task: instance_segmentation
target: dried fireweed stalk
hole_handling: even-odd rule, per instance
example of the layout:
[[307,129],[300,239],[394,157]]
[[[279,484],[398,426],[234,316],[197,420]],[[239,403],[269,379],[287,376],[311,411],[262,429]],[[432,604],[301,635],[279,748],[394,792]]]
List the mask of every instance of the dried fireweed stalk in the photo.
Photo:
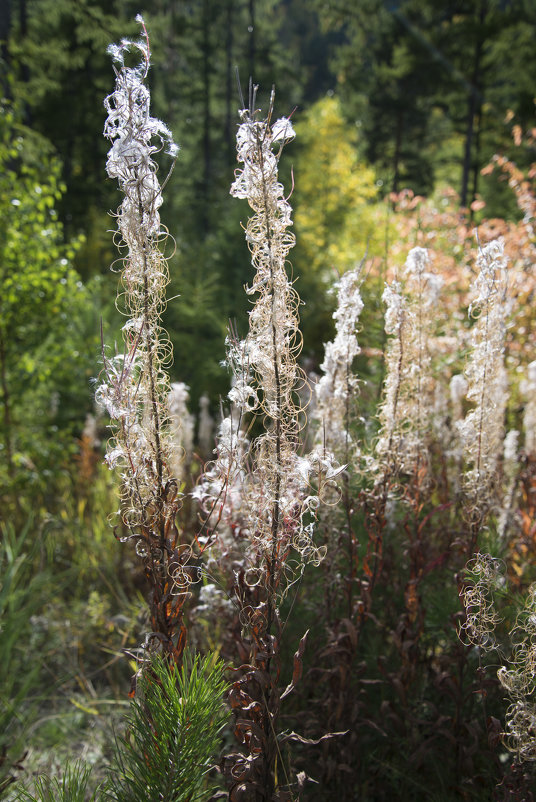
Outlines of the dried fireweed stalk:
[[198,540],[204,552],[208,550],[209,568],[219,562],[220,566],[230,567],[233,555],[242,558],[245,539],[248,533],[245,494],[245,488],[249,480],[249,457],[251,443],[244,429],[245,420],[243,410],[255,407],[256,401],[252,396],[254,391],[250,386],[250,374],[243,350],[244,346],[232,331],[226,339],[227,363],[231,370],[233,384],[228,394],[231,409],[225,415],[222,408],[222,417],[216,438],[215,459],[205,464],[204,471],[192,493],[199,505],[203,524]]
[[170,466],[172,474],[177,481],[183,481],[186,467],[192,458],[194,442],[194,430],[195,424],[194,417],[188,410],[189,398],[189,387],[183,382],[175,382],[170,385],[168,397],[168,405],[170,424],[170,430],[173,446],[171,450],[171,457]]
[[510,527],[515,517],[515,504],[517,495],[519,474],[519,450],[518,446],[519,436],[519,431],[515,430],[509,430],[504,438],[503,457],[503,494],[497,522],[497,531],[500,538],[504,540],[507,538]]
[[[149,43],[142,18],[137,16],[146,38],[134,42],[123,40],[120,45],[113,45],[108,49],[116,65],[116,88],[104,102],[108,115],[103,133],[112,143],[107,162],[108,176],[116,179],[125,197],[117,213],[119,246],[125,255],[120,259],[122,292],[119,297],[128,321],[123,325],[124,353],[111,358],[104,356],[103,380],[96,392],[97,401],[105,407],[113,423],[114,435],[109,442],[106,460],[110,468],[118,468],[121,473],[122,520],[136,543],[136,551],[145,561],[146,573],[153,591],[152,608],[153,636],[165,651],[180,659],[185,634],[181,619],[181,605],[190,579],[184,567],[185,551],[180,551],[175,519],[180,504],[177,483],[170,470],[173,447],[166,408],[169,384],[165,368],[171,360],[171,346],[160,324],[165,304],[165,289],[168,282],[167,262],[162,252],[167,236],[161,225],[159,213],[162,197],[154,155],[163,149],[174,159],[178,150],[167,127],[150,115],[150,93],[144,83],[148,73],[150,56]],[[139,51],[142,62],[135,68],[125,67],[125,55],[130,51]]]
[[213,437],[214,421],[209,411],[210,403],[208,396],[204,394],[199,399],[198,437],[198,441],[201,453],[205,454],[209,453],[213,443]]
[[468,313],[477,319],[472,330],[472,350],[465,372],[468,385],[467,399],[474,403],[474,407],[458,425],[467,468],[463,479],[467,514],[470,520],[477,526],[492,505],[497,463],[502,453],[504,418],[507,399],[507,387],[504,363],[504,348],[507,317],[510,311],[507,295],[507,263],[504,253],[504,243],[502,239],[498,239],[481,248],[477,260],[479,272],[473,287],[473,299]]
[[204,472],[191,494],[199,504],[205,523],[197,539],[204,550],[211,545],[210,555],[212,559],[226,559],[235,551],[237,538],[242,539],[245,533],[242,525],[243,487],[248,480],[247,471],[247,460],[250,444],[247,437],[241,428],[241,417],[235,408],[221,420],[216,440],[215,459],[205,465]]
[[536,585],[531,585],[523,610],[519,613],[514,627],[510,634],[514,647],[509,669],[503,667],[498,670],[498,678],[513,700],[506,714],[505,743],[510,750],[516,753],[520,760],[536,760],[536,705],[534,697],[536,686]]
[[243,164],[231,188],[232,196],[246,198],[254,213],[246,226],[246,236],[256,274],[247,294],[258,296],[250,313],[249,334],[243,343],[234,345],[234,363],[240,363],[237,379],[229,397],[244,414],[253,413],[263,418],[265,432],[256,439],[253,448],[255,478],[248,486],[247,508],[250,512],[249,530],[252,538],[252,560],[267,579],[269,595],[273,595],[279,582],[279,569],[291,547],[299,553],[301,560],[317,562],[322,556],[313,543],[312,526],[317,507],[336,473],[327,454],[298,455],[299,434],[306,421],[298,393],[306,383],[305,375],[296,362],[302,346],[298,315],[299,297],[287,275],[286,260],[295,236],[288,230],[291,223],[291,209],[278,178],[278,163],[283,146],[295,136],[290,120],[283,118],[271,123],[271,109],[266,120],[258,120],[254,111],[241,111],[242,122],[237,133],[238,160]]
[[332,599],[332,589],[340,584],[341,571],[347,571],[350,578],[344,585],[349,620],[353,614],[353,599],[358,549],[358,541],[352,523],[353,500],[351,491],[350,476],[356,471],[360,456],[360,448],[352,430],[357,414],[357,401],[359,381],[352,368],[354,360],[360,351],[356,332],[360,315],[364,307],[361,295],[363,261],[359,266],[346,272],[334,285],[331,291],[337,295],[337,306],[333,314],[336,332],[334,339],[325,345],[325,354],[321,368],[322,374],[315,386],[315,403],[312,416],[316,424],[315,449],[319,454],[326,448],[346,468],[342,474],[341,491],[341,505],[337,508],[325,507],[319,514],[321,526],[328,557],[323,573],[326,586],[326,601]]
[[434,387],[431,371],[430,343],[441,283],[441,279],[429,271],[430,258],[426,249],[414,247],[407,257],[405,274],[406,280],[405,291],[397,280],[385,287],[383,299],[386,304],[385,331],[390,337],[386,355],[386,373],[383,402],[380,411],[380,431],[376,451],[376,470],[383,476],[398,476],[401,472],[415,475],[425,473],[430,435],[432,430]]
[[316,443],[320,446],[324,445],[342,461],[355,463],[359,455],[359,450],[350,433],[350,425],[354,415],[355,397],[357,393],[358,381],[352,370],[353,361],[360,351],[356,334],[357,325],[363,306],[360,291],[361,280],[359,268],[346,272],[334,286],[333,291],[337,293],[337,307],[333,315],[335,321],[336,333],[334,340],[326,344],[324,360],[321,366],[322,375],[315,387],[316,404],[314,414],[318,427],[316,435]]
[[[228,397],[240,419],[261,420],[264,430],[250,445],[248,454],[238,439],[241,427],[228,426],[230,448],[221,450],[212,471],[216,477],[229,471],[226,451],[234,462],[234,475],[244,477],[240,489],[243,517],[239,524],[247,538],[241,561],[234,568],[233,593],[238,603],[243,633],[240,646],[242,665],[229,697],[236,719],[235,733],[245,752],[227,755],[224,768],[230,784],[230,798],[282,799],[275,769],[279,748],[276,731],[280,700],[294,688],[293,682],[281,696],[279,689],[279,647],[281,632],[278,604],[292,583],[301,576],[305,562],[318,563],[324,552],[314,544],[313,534],[319,505],[330,494],[337,471],[327,453],[320,450],[304,457],[299,454],[299,436],[306,420],[300,393],[306,385],[306,378],[296,362],[302,346],[298,314],[299,298],[287,274],[286,261],[295,238],[289,230],[292,211],[278,177],[278,164],[283,146],[294,138],[294,131],[287,117],[272,122],[273,94],[266,119],[258,119],[253,89],[250,108],[242,111],[237,137],[238,161],[242,164],[230,189],[233,196],[246,199],[254,213],[248,220],[246,235],[255,275],[248,294],[257,296],[249,320],[249,333],[242,343],[234,337],[228,340],[228,359],[236,379]],[[239,469],[239,456],[248,458]]]
[[493,594],[504,587],[504,566],[501,561],[486,553],[478,553],[467,565],[467,580],[460,594],[464,605],[466,617],[461,629],[461,637],[465,642],[477,646],[486,651],[496,648],[494,633],[496,626],[501,620],[495,608]]
[[527,377],[521,384],[521,389],[526,399],[523,418],[523,426],[525,437],[525,451],[528,457],[532,457],[536,456],[536,361],[532,361],[527,367]]
[[454,374],[450,381],[450,394],[452,418],[454,422],[461,420],[463,417],[463,412],[462,408],[464,399],[467,392],[468,386],[466,378],[461,374]]
[[[521,761],[536,760],[536,738],[534,734],[536,730],[536,704],[524,698],[516,701],[507,709],[504,736],[504,743],[510,751],[514,752]],[[503,682],[503,677],[499,674],[499,679]]]

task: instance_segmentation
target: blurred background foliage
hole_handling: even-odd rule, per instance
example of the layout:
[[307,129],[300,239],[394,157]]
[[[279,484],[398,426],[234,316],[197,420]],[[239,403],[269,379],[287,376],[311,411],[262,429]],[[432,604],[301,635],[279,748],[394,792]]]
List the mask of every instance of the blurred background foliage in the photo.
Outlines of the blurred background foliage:
[[[276,85],[276,114],[292,114],[299,136],[287,158],[286,186],[296,185],[293,201],[298,240],[291,259],[302,300],[305,353],[315,365],[322,354],[321,343],[331,335],[330,305],[324,294],[330,279],[367,255],[385,253],[389,236],[387,193],[405,188],[427,195],[445,183],[455,187],[465,207],[481,195],[490,215],[519,215],[512,195],[495,174],[482,179],[480,171],[498,149],[512,152],[511,126],[531,127],[534,111],[536,6],[528,0],[399,1],[217,0],[132,2],[125,0],[5,0],[0,13],[2,88],[2,177],[1,440],[3,473],[37,483],[64,466],[93,403],[89,379],[98,373],[101,316],[107,342],[119,337],[113,303],[115,278],[108,269],[115,257],[110,231],[119,197],[104,173],[107,144],[103,138],[103,98],[112,90],[113,74],[106,48],[110,42],[139,33],[134,14],[143,12],[151,38],[153,68],[150,77],[154,113],[169,124],[182,151],[167,189],[163,218],[177,246],[171,262],[171,298],[165,322],[176,348],[173,377],[190,385],[193,406],[207,392],[214,411],[229,379],[220,366],[229,319],[245,330],[249,305],[242,290],[251,269],[239,228],[248,213],[227,194],[235,165],[234,139],[241,91],[247,100],[250,75],[260,86],[259,103],[266,107],[272,85]],[[514,156],[522,168],[532,155],[518,147]]]
[[[533,46],[536,8],[529,0],[454,0],[439,4],[433,0],[327,2],[320,0],[196,0],[192,2],[109,0],[11,0],[2,3],[0,30],[3,95],[3,241],[28,276],[25,313],[19,300],[6,318],[2,308],[3,348],[9,338],[16,352],[17,374],[9,367],[10,353],[3,357],[8,399],[30,398],[29,385],[42,396],[33,426],[82,429],[83,414],[92,408],[87,379],[98,372],[99,316],[103,317],[108,342],[114,334],[109,302],[115,282],[108,269],[115,256],[109,231],[119,199],[112,183],[104,179],[103,98],[112,90],[113,74],[106,48],[110,42],[139,33],[134,14],[143,12],[151,38],[153,69],[150,74],[154,113],[169,124],[182,151],[167,189],[163,218],[176,243],[176,252],[171,261],[171,302],[165,322],[177,347],[173,378],[189,383],[194,406],[202,393],[209,393],[214,407],[228,380],[218,364],[224,355],[223,337],[230,319],[244,330],[248,306],[243,291],[250,269],[239,226],[247,212],[227,194],[235,165],[235,134],[240,101],[237,76],[247,103],[249,76],[260,85],[259,104],[266,106],[272,85],[276,85],[276,114],[292,114],[300,135],[287,158],[296,186],[293,201],[298,242],[291,258],[302,296],[306,354],[317,360],[331,326],[324,296],[327,280],[368,254],[381,255],[386,243],[385,196],[406,187],[418,194],[431,194],[439,183],[454,186],[467,207],[480,192],[492,214],[517,214],[515,204],[496,177],[480,178],[480,170],[499,149],[511,149],[511,120],[525,128],[533,123],[536,56]],[[35,458],[10,410],[7,426],[4,387],[3,446],[10,461]],[[26,253],[12,250],[21,211],[32,231],[24,235]],[[45,378],[53,370],[63,397],[57,405]],[[57,298],[39,296],[56,272]],[[59,340],[71,354],[68,375],[59,374],[63,360]],[[10,329],[15,316],[26,321],[23,338]],[[43,285],[36,291],[27,269],[30,260]],[[24,187],[23,207],[12,206]],[[518,148],[519,161],[531,159]],[[42,182],[39,197],[31,187]]]

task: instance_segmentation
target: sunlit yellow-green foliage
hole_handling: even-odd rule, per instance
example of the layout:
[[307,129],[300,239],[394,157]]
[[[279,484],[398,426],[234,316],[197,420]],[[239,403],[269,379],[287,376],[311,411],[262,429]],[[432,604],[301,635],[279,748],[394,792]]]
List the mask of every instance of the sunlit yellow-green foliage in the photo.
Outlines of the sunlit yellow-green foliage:
[[344,121],[339,98],[326,96],[315,103],[296,124],[297,140],[300,146],[295,165],[296,192],[294,196],[295,222],[298,243],[296,258],[303,270],[312,271],[323,276],[332,275],[334,270],[340,275],[361,260],[367,250],[369,256],[384,253],[384,208],[376,202],[377,196],[376,178],[373,169],[358,160],[356,131]]
[[95,370],[93,354],[99,354],[98,314],[93,312],[91,296],[71,264],[82,240],[81,236],[66,241],[57,208],[65,189],[60,177],[62,169],[50,143],[22,124],[20,111],[7,101],[0,105],[0,475],[0,488],[7,487],[7,481],[45,483],[49,477],[53,450],[65,456],[71,437],[62,442],[60,431],[66,433],[78,428],[80,410],[89,407],[89,378]]

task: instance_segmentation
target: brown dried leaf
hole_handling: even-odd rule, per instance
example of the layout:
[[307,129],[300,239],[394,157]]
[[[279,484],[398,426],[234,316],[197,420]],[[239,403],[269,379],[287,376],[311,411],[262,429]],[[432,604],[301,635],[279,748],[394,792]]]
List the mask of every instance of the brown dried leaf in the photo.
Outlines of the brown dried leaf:
[[302,658],[305,650],[306,642],[309,631],[308,629],[301,639],[297,650],[294,656],[294,661],[293,674],[291,682],[283,692],[280,698],[282,700],[291,693],[301,678],[303,671],[303,665]]
[[312,739],[306,738],[294,732],[281,734],[278,739],[280,743],[291,741],[309,745],[317,745],[324,741],[337,737],[348,734],[349,730],[344,731],[328,733],[317,739]]

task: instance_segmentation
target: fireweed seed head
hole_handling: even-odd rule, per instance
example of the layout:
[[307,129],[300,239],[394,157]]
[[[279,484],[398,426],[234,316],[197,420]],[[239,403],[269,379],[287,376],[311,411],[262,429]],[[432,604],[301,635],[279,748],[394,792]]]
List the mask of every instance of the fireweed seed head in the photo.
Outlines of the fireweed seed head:
[[498,678],[513,702],[506,713],[505,742],[508,748],[517,755],[520,760],[536,760],[536,709],[534,703],[534,694],[536,687],[536,584],[529,587],[524,606],[519,612],[514,626],[510,633],[513,649],[508,665],[500,668],[497,673]]
[[337,294],[337,306],[333,316],[335,321],[336,333],[334,340],[325,345],[324,361],[321,366],[322,375],[315,386],[315,403],[313,416],[317,422],[316,441],[317,447],[323,445],[344,462],[355,461],[357,445],[353,441],[350,432],[350,424],[355,416],[355,397],[357,393],[357,378],[352,371],[353,360],[360,352],[356,333],[359,317],[363,309],[363,303],[360,292],[360,268],[346,272],[333,287],[331,291]]
[[218,553],[222,557],[232,554],[236,547],[234,534],[239,532],[242,537],[247,528],[247,516],[243,511],[246,505],[247,487],[250,477],[248,469],[248,461],[250,442],[241,428],[239,416],[231,413],[223,418],[220,424],[216,438],[215,459],[205,465],[205,469],[191,495],[198,502],[207,522],[218,521],[213,554]]
[[[536,760],[536,738],[534,734],[536,730],[536,706],[524,697],[511,705],[506,714],[506,723],[504,736],[506,745],[509,750],[516,754],[519,760]],[[504,677],[499,670],[498,675],[501,682],[508,690],[508,686],[503,681]]]
[[175,382],[171,384],[167,399],[170,427],[170,435],[172,446],[170,458],[170,467],[175,478],[180,481],[184,478],[185,466],[191,459],[193,453],[195,420],[188,408],[189,400],[189,388],[184,382]]
[[249,315],[249,332],[243,343],[230,343],[229,361],[236,379],[228,397],[240,415],[263,418],[264,431],[251,445],[249,453],[252,468],[242,488],[249,544],[245,559],[248,563],[248,583],[250,575],[270,577],[270,592],[286,592],[294,570],[291,565],[301,566],[308,561],[318,561],[321,556],[312,539],[320,495],[316,475],[307,457],[298,457],[299,435],[305,424],[303,390],[307,384],[305,375],[296,362],[302,346],[298,315],[299,297],[287,273],[286,262],[295,237],[289,230],[292,223],[292,210],[278,177],[278,166],[283,146],[294,138],[294,130],[287,117],[271,122],[272,99],[270,112],[262,121],[253,110],[242,110],[237,135],[237,157],[240,164],[230,191],[232,196],[247,199],[253,212],[244,231],[255,273],[247,292],[256,299]]
[[409,253],[406,262],[404,274],[408,283],[408,290],[415,298],[419,297],[419,301],[422,306],[426,308],[433,307],[438,303],[443,283],[443,279],[429,270],[431,263],[431,258],[428,249],[420,247],[415,247]]
[[213,437],[214,421],[210,413],[210,402],[207,395],[202,395],[199,400],[198,436],[198,442],[202,452],[206,454],[209,452],[213,443]]
[[524,443],[525,453],[530,457],[536,456],[536,361],[532,361],[527,367],[527,374],[526,379],[522,381],[520,389],[525,399],[525,403],[523,417]]
[[466,497],[466,508],[471,518],[480,517],[493,503],[497,464],[502,454],[504,417],[508,395],[508,385],[504,362],[504,348],[507,318],[511,310],[507,292],[507,262],[504,256],[504,241],[500,238],[480,249],[477,261],[479,272],[472,289],[473,298],[468,313],[476,319],[471,331],[472,348],[464,373],[468,384],[466,398],[475,405],[458,425],[466,466],[463,483]]
[[494,633],[495,628],[501,619],[495,608],[494,599],[494,593],[505,585],[504,574],[505,567],[501,561],[488,554],[478,553],[467,565],[467,580],[461,593],[461,597],[465,608],[466,618],[461,628],[461,635],[462,639],[485,650],[490,650],[496,648]]
[[461,417],[461,406],[467,392],[468,386],[467,380],[463,374],[454,374],[450,381],[450,395],[452,404],[452,408],[456,411],[455,418]]
[[505,438],[504,443],[503,457],[505,468],[505,472],[508,472],[515,468],[518,458],[518,453],[519,431],[515,430],[509,430]]
[[479,272],[473,286],[473,296],[469,309],[470,316],[478,315],[479,310],[483,310],[488,305],[504,299],[506,287],[506,280],[507,260],[504,253],[504,238],[501,237],[492,241],[479,249],[476,265]]
[[[145,84],[150,62],[149,43],[141,17],[144,38],[135,42],[124,40],[108,49],[116,65],[116,89],[104,100],[108,114],[103,133],[111,143],[107,163],[108,176],[116,179],[124,197],[116,216],[119,236],[115,239],[122,251],[120,300],[128,321],[123,325],[124,353],[109,359],[105,354],[102,381],[96,392],[96,400],[105,407],[112,421],[113,436],[109,443],[107,463],[121,470],[124,522],[131,527],[140,527],[146,534],[164,528],[164,523],[155,521],[160,516],[172,518],[178,507],[178,494],[172,489],[171,462],[175,448],[170,433],[167,406],[169,383],[164,367],[171,361],[171,346],[160,324],[161,316],[166,304],[164,291],[168,281],[167,261],[161,250],[167,234],[161,227],[158,211],[162,198],[154,155],[164,148],[175,157],[176,151],[169,128],[150,114],[150,93]],[[130,50],[141,54],[137,67],[126,67],[125,56]]]
[[427,249],[413,248],[408,255],[404,272],[405,284],[395,281],[386,285],[382,298],[386,305],[385,318],[385,333],[390,335],[386,352],[386,370],[383,399],[379,412],[380,427],[376,450],[375,472],[381,477],[394,476],[404,472],[419,478],[420,483],[426,482],[429,446],[433,431],[435,381],[432,374],[431,348],[434,337],[434,315],[441,283],[429,270],[430,260]]
[[385,331],[387,334],[398,335],[403,322],[405,307],[405,300],[402,291],[402,287],[399,281],[394,281],[386,285],[382,296],[382,300],[386,307],[385,316]]
[[[106,168],[109,176],[117,179],[121,190],[125,193],[119,218],[120,230],[127,244],[132,237],[157,236],[161,227],[158,210],[162,203],[161,188],[156,176],[157,166],[152,157],[162,149],[175,159],[179,150],[167,125],[150,115],[150,92],[143,82],[147,76],[150,63],[148,39],[136,41],[123,40],[119,45],[111,45],[108,51],[119,68],[116,72],[116,86],[114,92],[105,99],[104,104],[108,114],[104,128],[104,136],[113,143],[108,155]],[[125,54],[135,49],[141,53],[141,63],[135,68],[125,67]],[[139,17],[139,21],[145,31],[143,20]]]

